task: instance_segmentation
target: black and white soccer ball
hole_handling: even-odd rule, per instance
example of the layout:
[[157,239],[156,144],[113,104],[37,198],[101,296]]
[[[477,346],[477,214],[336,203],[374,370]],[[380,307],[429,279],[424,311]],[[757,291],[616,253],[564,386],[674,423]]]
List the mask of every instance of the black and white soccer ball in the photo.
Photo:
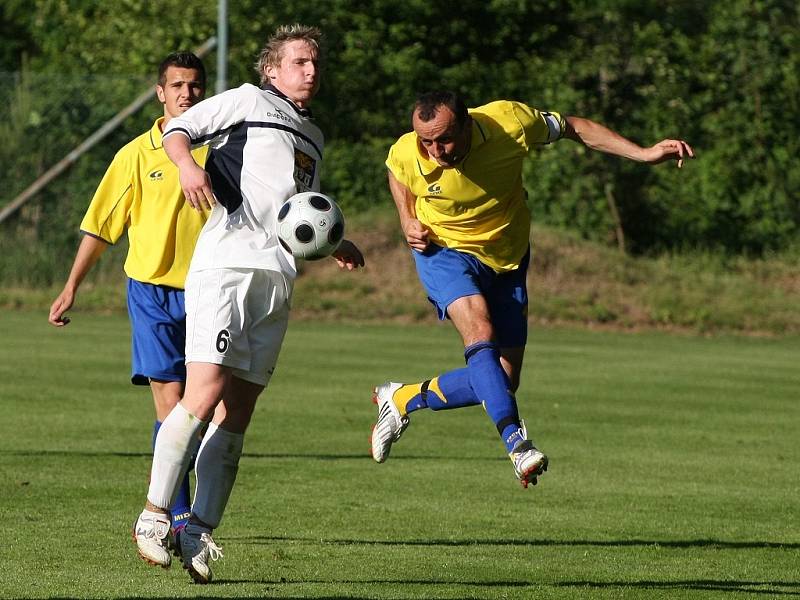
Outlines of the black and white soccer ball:
[[317,260],[331,255],[339,246],[344,236],[344,217],[342,211],[332,198],[317,192],[301,192],[290,197],[281,207],[278,214],[278,237],[282,246],[295,257],[310,260]]

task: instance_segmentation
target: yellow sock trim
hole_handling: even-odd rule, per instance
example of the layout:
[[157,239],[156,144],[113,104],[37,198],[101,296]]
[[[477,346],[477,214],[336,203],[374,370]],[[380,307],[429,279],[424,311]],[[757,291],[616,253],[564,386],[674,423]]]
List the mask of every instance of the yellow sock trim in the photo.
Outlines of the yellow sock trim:
[[413,384],[406,384],[396,390],[392,398],[395,405],[398,409],[401,415],[404,416],[408,414],[407,405],[410,401],[413,398],[421,393],[421,383],[417,383]]
[[436,394],[441,400],[445,404],[447,404],[447,400],[440,387],[439,386],[439,377],[437,376],[430,380],[429,384],[428,389]]

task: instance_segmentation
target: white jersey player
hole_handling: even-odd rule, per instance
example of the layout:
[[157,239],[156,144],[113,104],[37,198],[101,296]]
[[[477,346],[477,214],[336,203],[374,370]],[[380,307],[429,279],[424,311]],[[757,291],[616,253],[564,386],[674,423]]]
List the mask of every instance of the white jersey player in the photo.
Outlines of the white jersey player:
[[[139,554],[145,561],[164,567],[170,566],[168,507],[189,461],[193,439],[209,423],[196,459],[197,486],[190,521],[176,541],[184,566],[197,583],[207,583],[212,577],[209,561],[222,557],[221,550],[210,534],[219,525],[235,480],[245,432],[258,398],[274,370],[287,325],[292,286],[296,273],[294,259],[279,244],[276,232],[278,210],[283,202],[298,191],[318,191],[324,137],[313,122],[307,105],[319,89],[319,29],[297,25],[279,28],[261,52],[258,66],[263,89],[247,84],[204,101],[170,124],[164,135],[164,149],[179,169],[181,185],[188,202],[196,208],[214,208],[198,240],[186,284],[187,335],[187,383],[183,401],[166,417],[157,437],[146,505],[133,528]],[[363,255],[346,239],[333,255],[341,267],[351,270],[364,264]],[[193,160],[189,150],[200,143],[211,147],[204,171]]]
[[166,129],[164,139],[181,134],[188,138],[191,145],[208,144],[212,147],[205,167],[217,202],[202,233],[192,260],[191,272],[214,268],[259,268],[280,272],[293,279],[295,275],[294,259],[278,244],[276,232],[278,210],[286,199],[297,192],[319,190],[319,174],[324,142],[320,129],[313,123],[309,109],[299,107],[274,85],[270,84],[261,89],[248,83],[208,99],[184,118],[179,118]]

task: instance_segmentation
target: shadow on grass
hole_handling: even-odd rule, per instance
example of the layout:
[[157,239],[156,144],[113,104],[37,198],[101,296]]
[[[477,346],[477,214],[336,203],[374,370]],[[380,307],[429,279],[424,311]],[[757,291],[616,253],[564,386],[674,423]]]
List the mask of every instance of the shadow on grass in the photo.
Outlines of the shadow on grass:
[[[506,588],[521,589],[530,588],[531,593],[544,593],[548,590],[576,588],[576,593],[586,594],[588,590],[633,590],[652,591],[660,590],[685,591],[704,591],[734,593],[742,593],[775,597],[784,596],[800,596],[800,581],[763,581],[695,579],[668,581],[642,580],[597,582],[588,580],[553,582],[497,581],[464,581],[439,579],[427,580],[306,580],[291,581],[283,579],[274,580],[264,579],[225,579],[215,580],[203,589],[244,585],[258,585],[276,589],[293,586],[337,585],[378,586],[421,586],[435,588],[427,591],[431,598],[439,597],[435,589],[440,587],[447,598],[452,597],[452,585],[482,589]],[[313,596],[330,600],[355,600],[367,597],[362,594],[340,594]],[[249,596],[235,596],[252,600],[265,597],[260,594]],[[67,600],[67,596],[50,596],[46,600]],[[174,597],[147,597],[151,600],[170,600]],[[459,596],[464,600],[477,600],[480,596]],[[303,596],[280,596],[289,600],[309,597]],[[135,600],[135,597],[121,597],[116,600]],[[203,597],[215,597],[203,593]]]
[[800,596],[800,581],[754,581],[732,580],[705,580],[647,581],[614,581],[606,582],[584,581],[568,581],[551,583],[548,587],[565,588],[597,589],[632,588],[655,590],[681,590],[714,591],[736,593],[761,594],[772,596]]
[[152,458],[152,452],[125,452],[103,451],[60,450],[0,450],[0,455],[30,457],[44,456],[51,457],[56,457],[60,456],[67,457],[83,457],[87,458],[96,457],[111,457],[134,458]]
[[[734,593],[762,594],[773,596],[800,596],[800,582],[778,581],[713,580],[637,581],[613,581],[605,582],[583,581],[547,582],[503,581],[414,580],[389,580],[326,581],[318,580],[288,581],[282,580],[278,581],[263,579],[249,579],[245,580],[219,580],[216,584],[252,584],[270,586],[297,585],[371,585],[375,586],[388,585],[421,586],[444,586],[452,593],[451,586],[475,587],[480,589],[503,588],[530,589],[531,593],[537,592],[542,593],[549,588],[580,588],[585,595],[587,589],[606,589],[675,590],[716,591]],[[347,599],[363,598],[363,596],[338,596],[323,596],[332,599]],[[471,600],[470,596],[460,596],[464,600]]]
[[616,540],[569,540],[535,539],[526,540],[498,539],[449,540],[445,539],[421,540],[364,540],[307,538],[284,536],[224,536],[227,540],[244,542],[258,545],[279,542],[297,542],[334,545],[439,546],[451,547],[480,546],[564,547],[583,546],[608,547],[633,547],[637,546],[673,548],[747,549],[800,549],[800,542],[746,541],[728,541],[713,539],[675,540],[650,540],[638,539]]
[[[151,596],[146,596],[125,597],[105,596],[99,597],[81,596],[84,600],[107,600],[111,597],[115,600],[141,600],[145,598],[149,600],[174,600],[185,596]],[[322,596],[312,596],[320,600],[365,600],[370,597],[362,594],[352,595],[332,595],[326,594]],[[220,584],[261,584],[269,586],[277,586],[282,584],[267,581],[251,580],[213,582],[203,588],[208,588]],[[26,597],[26,600],[75,600],[75,596],[46,596],[48,597],[32,598]],[[258,595],[228,596],[223,597],[239,598],[243,600],[262,600],[266,597],[259,593]],[[308,600],[309,596],[278,596],[283,600]],[[198,598],[222,598],[223,596],[215,596],[204,593],[196,596]],[[404,596],[386,597],[385,600],[409,600]],[[465,596],[460,600],[482,600],[481,598]],[[319,582],[297,582],[297,584],[314,584]],[[335,583],[347,584],[349,582],[321,582],[326,584]]]
[[[71,457],[111,457],[134,458],[152,457],[152,452],[89,451],[79,450],[0,450],[0,455],[14,456]],[[338,454],[286,453],[245,453],[241,457],[255,459],[276,459],[280,460],[293,459],[330,461],[341,460],[364,460],[372,462],[372,458],[368,452],[353,454],[342,453]],[[393,462],[408,460],[438,460],[480,462],[508,462],[506,456],[469,456],[465,455],[449,456],[440,454],[430,455],[405,455],[392,458]]]

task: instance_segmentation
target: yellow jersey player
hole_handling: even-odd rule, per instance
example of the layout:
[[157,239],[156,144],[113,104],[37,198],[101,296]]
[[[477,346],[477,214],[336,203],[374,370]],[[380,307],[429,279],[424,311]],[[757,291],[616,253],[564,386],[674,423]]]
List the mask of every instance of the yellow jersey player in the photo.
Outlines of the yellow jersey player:
[[514,394],[518,387],[527,336],[527,304],[526,276],[530,258],[529,237],[530,215],[522,182],[523,161],[532,147],[568,138],[606,153],[653,164],[676,158],[679,167],[694,152],[683,140],[665,140],[645,149],[593,121],[538,110],[519,102],[497,101],[471,110],[453,92],[439,91],[420,95],[411,114],[413,131],[402,136],[390,149],[387,161],[389,184],[405,238],[411,248],[420,280],[441,319],[450,318],[463,340],[466,366],[414,384],[388,382],[376,387],[373,400],[378,406],[378,419],[372,434],[372,457],[381,464],[388,458],[390,449],[409,425],[409,414],[420,409],[444,410],[482,404],[496,427],[523,487],[534,484],[548,466],[548,457],[529,440]]

